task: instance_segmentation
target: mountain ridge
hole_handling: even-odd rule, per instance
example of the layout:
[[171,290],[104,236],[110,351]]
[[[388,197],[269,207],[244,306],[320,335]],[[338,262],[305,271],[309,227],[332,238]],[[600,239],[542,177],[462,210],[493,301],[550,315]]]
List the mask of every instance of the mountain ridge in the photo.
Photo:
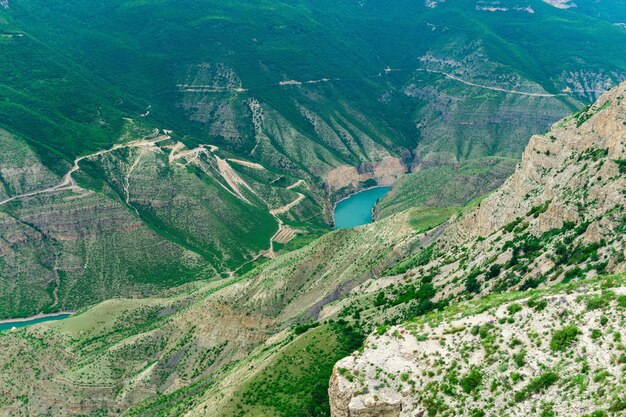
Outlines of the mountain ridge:
[[[475,208],[452,220],[431,251],[430,258],[406,266],[404,279],[432,282],[437,289],[435,299],[456,300],[513,290],[522,290],[513,297],[527,300],[522,304],[503,304],[488,324],[484,315],[471,318],[482,328],[497,320],[503,324],[503,312],[533,307],[523,291],[542,286],[591,277],[609,272],[623,275],[626,270],[624,235],[626,178],[623,169],[626,152],[626,83],[622,83],[603,95],[591,106],[557,123],[546,134],[533,136],[515,172],[501,187],[481,201]],[[382,415],[399,416],[438,412],[472,416],[486,406],[483,401],[467,399],[469,409],[453,399],[455,390],[436,378],[441,372],[423,372],[426,378],[411,379],[426,361],[435,365],[446,349],[446,341],[421,343],[410,322],[388,330],[384,328],[370,336],[363,353],[356,353],[336,364],[331,381],[330,395],[332,416]],[[492,375],[495,371],[488,360],[491,347],[473,349],[474,356],[464,358],[459,374],[477,375],[483,367]],[[506,397],[507,387],[487,405],[500,413],[524,416],[531,404],[509,404]],[[460,333],[462,339],[467,340],[469,330],[457,321],[446,323],[453,327],[442,330],[433,324],[427,331],[443,332],[441,336],[458,347],[460,342],[444,335]],[[592,403],[570,398],[574,405],[553,404],[556,410],[570,414],[573,409],[593,413]],[[542,378],[538,371],[559,358],[550,357],[533,367],[528,377]],[[520,391],[518,403],[534,393],[532,385],[540,380],[532,379],[526,391]],[[423,363],[408,373],[395,372],[406,364]],[[545,352],[537,353],[531,342],[524,350],[529,355],[549,355]],[[523,330],[501,330],[509,335],[533,331],[528,324]],[[585,282],[570,286],[574,291],[585,294]],[[561,317],[568,312],[557,307],[550,310],[554,317]],[[547,408],[564,394],[545,398]],[[527,323],[539,317],[543,313],[529,313],[526,317]],[[448,397],[444,400],[435,398],[440,388]],[[586,333],[588,323],[580,319],[577,323]],[[611,297],[595,296],[607,306]],[[591,356],[599,368],[603,359],[599,356]],[[451,373],[458,358],[451,363],[445,363]],[[541,331],[544,335],[551,326],[546,324]],[[403,383],[392,383],[398,376]],[[450,311],[464,311],[460,306]],[[592,355],[601,355],[601,351],[593,351]],[[460,384],[468,395],[474,388],[467,390]],[[555,295],[548,303],[554,305]]]

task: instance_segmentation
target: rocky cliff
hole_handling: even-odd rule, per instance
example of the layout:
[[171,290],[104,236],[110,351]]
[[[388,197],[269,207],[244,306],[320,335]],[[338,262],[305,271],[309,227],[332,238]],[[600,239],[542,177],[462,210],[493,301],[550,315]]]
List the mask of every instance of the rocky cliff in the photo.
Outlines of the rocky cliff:
[[[546,134],[533,136],[515,173],[494,193],[453,219],[433,245],[408,258],[391,271],[397,273],[395,285],[405,281],[431,283],[438,289],[435,298],[446,302],[512,290],[522,290],[513,297],[525,298],[524,291],[596,276],[607,272],[618,273],[625,271],[626,183],[626,82],[605,94],[593,105],[557,123]],[[606,331],[594,328],[601,316],[597,313],[585,313],[581,305],[593,303],[588,295],[574,297],[563,294],[544,300],[551,308],[531,313],[536,300],[524,300],[523,306],[510,304],[494,308],[491,314],[441,322],[439,316],[424,320],[423,325],[406,324],[370,337],[364,352],[342,360],[336,366],[331,382],[331,403],[334,416],[399,416],[430,415],[435,412],[474,416],[492,409],[495,414],[524,415],[534,406],[525,400],[537,393],[547,393],[542,399],[546,409],[553,407],[565,415],[591,413],[597,408],[608,408],[612,391],[601,382],[618,372],[608,368],[610,353],[594,346]],[[590,364],[591,373],[576,377],[574,362],[563,362],[561,348],[550,351],[548,337],[558,338],[554,316],[565,326],[570,322],[579,324],[586,342],[578,346]],[[514,350],[527,352],[530,365],[518,372],[499,354],[505,345]],[[610,294],[601,297],[603,307],[612,306],[602,324],[615,327],[621,316]],[[579,379],[589,397],[565,399],[563,388]],[[381,296],[391,303],[398,295],[392,291]],[[495,395],[469,386],[481,383]],[[480,337],[472,339],[469,333],[485,329]],[[586,375],[600,375],[591,381],[587,386]],[[516,400],[511,402],[510,393],[518,388]],[[510,375],[493,375],[511,368]],[[394,286],[394,273],[385,285]],[[482,306],[503,298],[489,298]],[[455,313],[466,308],[462,306],[449,309]],[[611,335],[615,342],[621,338],[619,332]],[[591,394],[597,389],[604,401]],[[590,287],[582,286],[579,291],[591,291]],[[488,332],[496,327],[497,336]]]
[[369,337],[363,350],[336,363],[330,383],[331,412],[333,417],[408,417],[438,415],[452,416],[527,415],[574,416],[619,415],[625,410],[623,367],[624,358],[622,340],[626,335],[621,324],[626,306],[626,276],[617,277],[525,293],[520,292],[490,297],[460,305]]

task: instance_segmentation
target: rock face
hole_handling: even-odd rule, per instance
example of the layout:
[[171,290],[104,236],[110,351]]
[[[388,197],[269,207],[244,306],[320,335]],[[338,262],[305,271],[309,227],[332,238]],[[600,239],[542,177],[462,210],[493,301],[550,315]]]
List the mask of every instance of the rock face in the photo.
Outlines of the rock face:
[[[533,136],[515,173],[496,191],[472,209],[455,218],[425,256],[423,250],[412,264],[409,259],[403,280],[430,282],[437,288],[437,300],[451,300],[513,289],[524,290],[609,272],[620,273],[626,270],[624,238],[626,234],[626,82],[605,94],[593,105],[559,122],[547,134]],[[584,306],[593,303],[589,297],[562,295],[544,299],[548,309],[536,308],[535,300],[524,300],[521,315],[515,317],[518,307],[506,304],[468,318],[458,315],[444,323],[437,317],[420,325],[407,324],[387,331],[384,336],[370,336],[364,352],[342,360],[336,365],[329,390],[333,416],[413,416],[445,411],[454,415],[480,415],[477,410],[493,409],[496,415],[527,415],[534,404],[526,399],[538,392],[545,394],[545,407],[567,415],[593,413],[595,389],[611,397],[601,381],[620,373],[609,360],[613,347],[597,342],[598,332],[593,329],[601,319],[610,330],[623,316],[610,295],[601,297],[603,306],[611,305],[609,324],[592,308],[585,310]],[[570,396],[562,388],[576,378],[575,362],[564,359],[561,350],[550,351],[549,339],[558,326],[580,324],[584,342],[574,356],[585,355],[590,369],[607,375],[584,386],[587,397]],[[515,356],[505,357],[504,349],[529,358],[521,365]],[[480,380],[484,391],[465,386],[473,380]],[[480,306],[490,306],[497,298],[491,298]],[[511,403],[511,391],[517,391],[515,402]],[[470,307],[451,308],[453,313]],[[471,334],[485,328],[479,337]],[[618,341],[622,336],[616,333],[612,336]]]
[[[524,214],[534,206],[548,203],[545,212],[536,217],[535,228],[540,231],[545,231],[569,221],[592,220],[624,204],[623,190],[626,180],[619,164],[626,156],[626,103],[624,93],[626,84],[622,84],[601,97],[594,105],[558,123],[547,134],[533,136],[525,150],[520,167],[508,181],[495,193],[482,202],[479,208],[463,218],[455,229],[467,237],[486,236]],[[581,213],[575,206],[583,203],[588,208]]]
[[517,292],[513,301],[506,302],[500,297],[492,297],[461,305],[435,317],[426,316],[415,322],[390,329],[382,335],[371,335],[366,342],[364,350],[338,362],[334,368],[329,391],[333,417],[409,417],[439,414],[459,416],[492,415],[523,416],[538,412],[553,412],[557,415],[587,415],[598,410],[621,410],[624,386],[621,344],[614,342],[626,336],[622,323],[626,296],[625,276],[611,280],[572,286],[567,289],[541,291],[530,296]]
[[375,180],[378,185],[389,186],[406,173],[406,169],[399,158],[389,156],[378,162],[363,164],[357,167],[342,165],[328,172],[325,177],[325,183],[329,189],[333,191],[345,188],[357,188],[359,184],[369,180]]
[[625,271],[624,250],[624,218],[626,205],[624,163],[626,156],[626,104],[624,98],[626,87],[624,83],[604,95],[593,105],[557,123],[544,135],[533,135],[515,173],[496,191],[479,203],[477,207],[460,215],[453,220],[433,247],[429,262],[421,268],[409,271],[408,275],[417,280],[424,276],[433,276],[433,282],[440,287],[438,298],[443,299],[466,291],[484,293],[512,288],[527,289],[546,283],[609,272]]

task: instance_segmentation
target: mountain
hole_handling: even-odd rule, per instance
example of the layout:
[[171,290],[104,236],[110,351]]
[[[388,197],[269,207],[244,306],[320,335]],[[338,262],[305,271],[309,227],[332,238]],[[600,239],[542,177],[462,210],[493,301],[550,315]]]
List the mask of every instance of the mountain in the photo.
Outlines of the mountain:
[[[476,372],[459,362],[457,381],[480,380],[468,393],[481,393],[497,374],[516,370],[503,351],[512,331],[525,332],[532,324],[534,309],[546,299],[547,309],[537,308],[537,323],[550,322],[555,313],[564,323],[550,329],[545,342],[535,347],[523,336],[514,348],[537,354],[493,397],[498,408],[518,377],[519,407],[529,407],[527,398],[540,391],[550,403],[562,382],[574,377],[575,358],[549,349],[546,341],[571,323],[588,348],[588,372],[594,372],[594,382],[584,386],[585,392],[613,380],[609,374],[596,381],[605,353],[617,352],[618,346],[607,342],[594,350],[587,338],[595,328],[602,338],[618,338],[620,290],[626,265],[624,254],[626,115],[626,82],[603,95],[595,104],[559,122],[543,135],[533,136],[514,174],[496,191],[463,207],[449,220],[418,228],[414,218],[421,216],[422,208],[411,208],[362,227],[330,232],[301,248],[285,253],[244,273],[219,280],[199,281],[161,292],[157,297],[114,299],[92,306],[65,320],[21,329],[1,334],[0,387],[3,393],[0,409],[8,415],[140,415],[163,416],[194,415],[329,415],[385,414],[397,415],[399,400],[420,406],[438,373],[416,375],[393,367],[399,354],[412,370],[424,361],[441,365],[435,355],[451,349],[447,359],[476,351],[486,339],[495,363],[482,356],[472,359]],[[434,343],[431,335],[442,333],[451,342],[471,337],[466,351]],[[434,346],[424,357],[400,353],[405,344]],[[563,368],[541,370],[530,366],[551,363],[550,358],[563,359]],[[590,413],[599,408],[582,401],[573,405]],[[463,392],[466,382],[459,382],[448,392]],[[608,318],[601,329],[595,324],[601,313]],[[435,405],[441,409],[458,406],[453,402]],[[419,323],[428,323],[433,332],[426,334]],[[480,407],[483,396],[478,395],[471,410]],[[466,312],[465,328],[456,322]],[[596,295],[598,285],[606,289],[606,295]],[[604,274],[622,274],[611,278],[593,278]],[[497,334],[505,334],[507,339],[498,343]],[[584,305],[597,305],[585,314]],[[402,390],[415,381],[414,390]]]
[[261,1],[257,2],[198,0],[141,2],[117,0],[104,3],[69,0],[3,1],[0,10],[0,92],[0,123],[3,152],[0,168],[0,317],[16,317],[45,312],[77,309],[119,295],[147,296],[189,281],[236,275],[290,247],[297,247],[330,230],[333,203],[352,191],[376,184],[389,185],[410,172],[401,189],[416,190],[410,182],[443,174],[447,178],[473,178],[464,197],[393,202],[393,192],[379,216],[387,216],[419,203],[423,208],[447,206],[447,214],[434,216],[440,220],[479,194],[494,188],[513,170],[513,162],[500,162],[494,173],[486,169],[499,158],[518,158],[532,134],[544,132],[551,123],[594,100],[600,93],[626,77],[626,31],[619,24],[624,9],[617,0],[564,8],[536,0],[508,1],[495,5],[467,0],[453,2],[315,1]]
[[[470,416],[491,414],[522,415],[541,407],[545,413],[598,415],[621,411],[619,388],[611,381],[619,363],[616,355],[614,361],[601,338],[620,341],[619,320],[625,266],[625,211],[626,101],[626,83],[603,95],[595,104],[556,124],[547,134],[533,136],[514,175],[475,208],[450,224],[437,242],[392,271],[407,271],[398,281],[420,282],[436,287],[435,299],[449,301],[517,289],[522,292],[484,298],[474,303],[452,306],[445,311],[388,329],[382,328],[368,339],[362,352],[337,362],[330,391],[333,416],[377,415],[420,415],[439,413]],[[592,277],[609,272],[623,275],[603,281],[554,287],[536,292],[526,290]],[[403,295],[381,295],[381,302],[392,303]],[[578,385],[576,396],[565,393],[567,384]]]
[[375,217],[381,218],[404,211],[409,208],[420,208],[429,209],[434,207],[439,214],[445,212],[445,208],[457,209],[469,203],[475,198],[494,190],[499,186],[510,176],[518,162],[518,159],[495,157],[473,159],[456,165],[443,165],[410,173],[400,178],[394,185],[392,190],[377,203]]

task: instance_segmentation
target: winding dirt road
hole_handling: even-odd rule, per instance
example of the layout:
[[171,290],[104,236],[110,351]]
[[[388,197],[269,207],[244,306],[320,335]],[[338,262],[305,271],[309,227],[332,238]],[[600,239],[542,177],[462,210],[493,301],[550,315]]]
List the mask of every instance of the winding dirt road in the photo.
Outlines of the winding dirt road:
[[417,69],[417,71],[422,71],[426,72],[439,74],[443,75],[447,78],[461,83],[466,85],[489,90],[508,93],[512,94],[528,96],[537,97],[551,97],[568,96],[564,93],[560,94],[542,93],[535,93],[525,92],[514,90],[510,90],[498,87],[488,86],[466,81],[458,77],[451,74],[439,71],[424,69]]
[[[72,174],[80,169],[79,165],[81,161],[106,154],[122,148],[143,147],[153,147],[156,143],[170,139],[170,135],[163,134],[152,139],[142,139],[129,142],[125,144],[117,144],[110,148],[76,158],[71,168],[64,176],[62,180],[58,185],[35,191],[13,196],[4,200],[0,201],[0,206],[12,201],[32,196],[48,193],[50,193],[79,188],[72,176]],[[158,135],[158,130],[154,133]]]

